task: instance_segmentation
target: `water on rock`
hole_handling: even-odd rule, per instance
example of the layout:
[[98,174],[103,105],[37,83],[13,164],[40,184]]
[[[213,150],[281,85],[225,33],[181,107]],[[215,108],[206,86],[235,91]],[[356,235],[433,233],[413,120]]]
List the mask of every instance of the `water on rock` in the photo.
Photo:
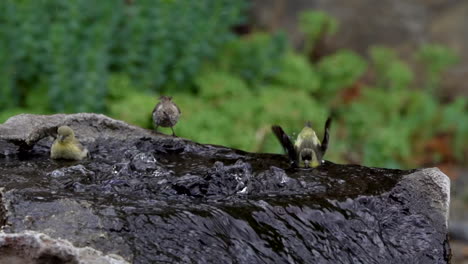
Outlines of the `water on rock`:
[[133,263],[345,263],[448,263],[450,253],[446,232],[446,219],[426,196],[430,194],[407,182],[409,178],[422,172],[371,168],[354,165],[341,165],[328,162],[315,169],[290,169],[286,156],[273,154],[253,154],[216,146],[196,144],[192,142],[166,137],[143,135],[128,139],[100,137],[86,143],[92,157],[81,162],[55,161],[48,158],[48,149],[52,141],[48,138],[41,139],[30,150],[21,152],[6,141],[0,141],[8,152],[0,153],[0,185],[4,188],[2,194],[4,210],[0,211],[5,232],[37,231],[71,241],[76,246],[90,246],[107,254],[118,254]]

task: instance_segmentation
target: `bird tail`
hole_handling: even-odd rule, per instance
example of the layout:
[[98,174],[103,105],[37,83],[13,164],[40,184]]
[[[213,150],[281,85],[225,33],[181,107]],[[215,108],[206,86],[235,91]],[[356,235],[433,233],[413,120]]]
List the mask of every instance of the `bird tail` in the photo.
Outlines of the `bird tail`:
[[272,130],[275,135],[279,141],[280,143],[286,151],[291,162],[292,161],[294,165],[295,164],[297,163],[297,153],[292,142],[291,141],[289,137],[283,130],[280,126],[274,125],[273,127],[272,125]]
[[321,148],[322,156],[325,155],[326,150],[327,151],[329,140],[329,130],[331,125],[331,121],[333,120],[329,116],[325,124],[324,132],[324,136],[321,144]]

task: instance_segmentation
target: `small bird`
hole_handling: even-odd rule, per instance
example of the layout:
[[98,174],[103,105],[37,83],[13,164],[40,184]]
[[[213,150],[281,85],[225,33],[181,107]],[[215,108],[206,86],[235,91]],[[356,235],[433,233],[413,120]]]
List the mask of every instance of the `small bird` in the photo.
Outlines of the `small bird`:
[[156,132],[159,126],[166,127],[171,127],[172,135],[175,136],[173,128],[176,124],[181,114],[179,107],[172,101],[172,97],[168,96],[160,96],[160,101],[155,107],[152,113],[153,122]]
[[82,160],[84,158],[88,155],[88,151],[75,137],[74,131],[68,126],[60,126],[57,131],[57,137],[53,144],[51,148],[51,158],[54,159]]
[[311,125],[308,121],[303,129],[299,134],[293,146],[289,137],[279,125],[272,126],[272,130],[284,148],[285,148],[288,155],[294,166],[304,167],[308,168],[309,167],[315,168],[321,165],[323,160],[322,159],[328,147],[329,137],[329,130],[331,122],[331,118],[329,117],[326,122],[324,132],[324,137],[321,143]]

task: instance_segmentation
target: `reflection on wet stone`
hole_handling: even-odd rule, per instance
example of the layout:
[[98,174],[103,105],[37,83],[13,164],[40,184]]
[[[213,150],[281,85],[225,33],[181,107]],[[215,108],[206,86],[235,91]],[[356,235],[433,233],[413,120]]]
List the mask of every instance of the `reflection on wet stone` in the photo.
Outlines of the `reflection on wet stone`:
[[132,170],[143,172],[146,172],[154,170],[158,167],[156,159],[152,154],[144,153],[139,153],[133,157],[131,161],[131,166]]

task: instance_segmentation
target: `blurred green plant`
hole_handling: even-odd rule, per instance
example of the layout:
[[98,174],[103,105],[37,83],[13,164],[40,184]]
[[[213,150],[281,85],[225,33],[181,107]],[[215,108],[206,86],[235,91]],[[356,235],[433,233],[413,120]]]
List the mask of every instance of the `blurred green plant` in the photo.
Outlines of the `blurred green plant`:
[[193,80],[204,61],[217,55],[222,45],[233,38],[230,27],[242,21],[245,4],[244,0],[196,1],[172,0],[106,1],[78,0],[70,1],[53,0],[47,1],[25,0],[19,1],[8,0],[0,2],[0,110],[15,107],[25,107],[26,96],[38,90],[47,95],[43,102],[49,102],[45,110],[61,112],[105,111],[105,97],[108,92],[107,79],[110,73],[126,72],[137,85],[133,86],[146,91],[161,91],[166,89],[189,90],[193,85]]
[[386,88],[392,90],[398,90],[407,89],[410,85],[413,80],[413,72],[410,68],[407,63],[399,59],[395,51],[389,48],[381,46],[375,46],[370,48],[370,55],[372,62],[373,69],[375,70],[377,79],[377,84],[379,87]]
[[195,82],[198,88],[200,96],[208,101],[221,100],[228,98],[242,97],[250,91],[247,84],[243,79],[239,78],[228,72],[217,71],[213,69],[211,69],[201,73],[196,77]]
[[273,79],[273,83],[280,86],[283,86],[287,89],[302,90],[313,93],[317,91],[320,87],[321,79],[320,81],[320,76],[315,68],[309,62],[306,57],[300,55],[292,51],[288,51],[282,58],[283,59],[279,62],[281,66],[282,64],[281,70]]
[[[453,102],[446,104],[440,103],[431,90],[423,90],[411,89],[414,74],[412,69],[396,55],[395,51],[385,47],[378,46],[370,48],[372,67],[375,72],[375,87],[369,86],[361,88],[361,95],[349,105],[340,106],[340,113],[343,113],[344,124],[347,132],[347,140],[351,147],[348,152],[354,152],[362,158],[362,163],[385,167],[405,168],[420,166],[425,162],[429,162],[426,153],[431,141],[444,134],[450,134],[453,139],[450,146],[458,160],[462,161],[468,139],[468,133],[467,126],[463,124],[468,120],[467,98],[458,98]],[[438,69],[435,75],[439,76],[450,63],[434,63],[440,66],[430,66]],[[454,54],[445,50],[445,54]],[[451,57],[450,62],[457,61]]]
[[245,37],[236,39],[228,43],[221,54],[217,58],[214,68],[220,68],[227,72],[231,72],[241,77],[249,84],[252,89],[259,88],[262,84],[270,82],[275,76],[281,72],[282,60],[287,48],[287,40],[284,34],[280,33],[271,34],[263,33],[255,33]]
[[365,72],[367,68],[367,62],[361,57],[355,53],[347,50],[341,50],[333,54],[325,57],[316,65],[317,71],[320,77],[320,90],[315,94],[323,100],[327,102],[334,98],[337,94],[345,88],[347,88],[355,83]]
[[305,54],[309,54],[315,47],[317,41],[321,39],[327,35],[332,35],[338,31],[338,21],[333,17],[322,11],[311,11],[304,11],[299,14],[299,28],[305,35],[305,45],[303,50]]
[[451,134],[454,139],[450,147],[460,161],[464,159],[462,155],[468,143],[468,130],[465,124],[468,120],[467,99],[460,98],[449,104],[443,105],[434,97],[429,94],[416,90],[408,90],[388,92],[384,89],[377,89],[373,87],[367,87],[360,98],[347,107],[343,122],[348,134],[347,141],[350,145],[350,149],[359,153],[364,164],[371,164],[375,166],[404,168],[420,166],[421,161],[427,154],[428,143],[440,135]]
[[426,87],[430,92],[434,93],[439,85],[442,73],[450,67],[457,63],[459,59],[455,52],[447,47],[437,44],[427,44],[422,46],[415,56],[419,59],[423,66],[426,72],[425,76],[426,78]]
[[189,91],[193,85],[193,79],[198,72],[204,61],[217,55],[221,46],[235,37],[229,30],[231,26],[242,22],[244,9],[246,5],[244,0],[194,1],[175,0],[171,1],[163,0],[156,1],[152,0],[140,0],[125,8],[121,9],[123,13],[119,22],[119,27],[114,31],[116,40],[112,49],[113,53],[122,55],[113,57],[112,66],[125,73],[129,73],[133,80],[137,81],[139,86],[146,90],[159,91],[171,88],[172,89]]

